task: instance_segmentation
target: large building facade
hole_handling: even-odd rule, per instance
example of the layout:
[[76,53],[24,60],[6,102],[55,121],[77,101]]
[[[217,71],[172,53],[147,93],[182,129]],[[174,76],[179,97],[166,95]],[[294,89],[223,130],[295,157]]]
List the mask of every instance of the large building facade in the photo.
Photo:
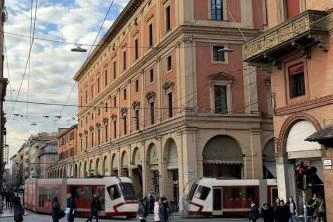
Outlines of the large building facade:
[[[184,196],[193,180],[205,176],[212,176],[225,178],[252,179],[273,178],[276,173],[271,160],[274,156],[273,128],[270,108],[271,104],[269,78],[268,74],[246,65],[242,60],[242,43],[254,36],[265,24],[264,5],[262,0],[229,0],[225,1],[213,0],[150,0],[131,0],[92,53],[77,73],[74,78],[78,82],[79,96],[77,153],[71,167],[77,170],[77,177],[88,177],[100,175],[119,175],[131,177],[137,194],[144,195],[149,192],[156,192],[169,198],[178,200]],[[65,168],[53,168],[53,175],[59,175]]]
[[[327,210],[333,205],[332,198],[332,190],[329,185],[332,181],[332,172],[329,168],[324,169],[323,160],[331,160],[332,156],[327,153],[325,147],[317,143],[307,141],[309,136],[333,124],[333,97],[332,52],[332,34],[333,2],[328,0],[316,1],[309,0],[285,1],[267,0],[268,16],[268,25],[270,29],[266,30],[262,34],[245,44],[244,49],[245,60],[253,65],[271,70],[271,82],[274,101],[274,133],[276,141],[278,187],[280,197],[286,199],[289,195],[296,198],[301,207],[303,195],[305,194],[307,201],[315,194],[322,199],[326,198]],[[295,167],[302,162],[310,167],[316,167],[320,181],[316,184],[310,184],[303,194],[302,187],[297,187],[295,173]],[[329,211],[328,221],[333,221],[332,215]]]

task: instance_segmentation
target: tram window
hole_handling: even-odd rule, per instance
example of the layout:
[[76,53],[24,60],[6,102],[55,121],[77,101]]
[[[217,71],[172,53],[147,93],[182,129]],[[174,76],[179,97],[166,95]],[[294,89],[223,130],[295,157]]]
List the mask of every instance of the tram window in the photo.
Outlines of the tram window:
[[187,200],[191,201],[193,198],[195,192],[198,186],[197,182],[196,184],[195,182],[191,187],[191,188],[187,197]]
[[134,200],[135,198],[135,194],[134,189],[131,183],[120,183],[120,185],[124,198],[124,200]]
[[206,200],[207,197],[211,189],[211,188],[206,187],[202,186],[199,186],[196,192],[195,193],[195,198],[203,200]]
[[247,187],[246,190],[246,198],[249,199],[254,199],[255,197],[255,187]]
[[111,185],[113,186],[109,186],[107,189],[108,192],[111,199],[112,200],[114,200],[120,198],[121,196],[119,189],[117,185]]

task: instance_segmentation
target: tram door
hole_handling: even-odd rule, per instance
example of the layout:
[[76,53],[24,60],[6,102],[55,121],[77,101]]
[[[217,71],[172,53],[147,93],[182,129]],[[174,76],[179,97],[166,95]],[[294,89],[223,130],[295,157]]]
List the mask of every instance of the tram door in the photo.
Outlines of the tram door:
[[223,188],[221,187],[213,187],[213,197],[212,202],[213,200],[212,206],[213,204],[213,210],[212,214],[215,215],[222,215],[223,213]]

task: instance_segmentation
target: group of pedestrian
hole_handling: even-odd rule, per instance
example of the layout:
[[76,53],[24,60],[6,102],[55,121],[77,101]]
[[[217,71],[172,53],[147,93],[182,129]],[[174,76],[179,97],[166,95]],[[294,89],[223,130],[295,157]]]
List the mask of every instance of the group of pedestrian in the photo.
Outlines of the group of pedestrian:
[[57,197],[54,197],[52,203],[52,210],[51,215],[53,222],[57,222],[66,215],[67,215],[67,221],[70,222],[74,222],[75,214],[75,202],[74,197],[72,194],[68,194],[67,203],[65,211],[61,209],[61,207],[59,201]]
[[264,203],[259,212],[259,210],[255,203],[254,204],[253,200],[250,207],[249,220],[255,222],[261,217],[263,218],[264,222],[296,222],[296,205],[293,198],[291,196],[286,203],[281,199],[277,198],[274,205],[270,206],[268,203]]
[[7,210],[12,210],[14,198],[16,196],[14,192],[15,191],[13,191],[9,189],[7,190],[3,190],[1,193],[1,198],[2,202],[5,202],[5,206]]
[[147,216],[151,213],[153,213],[155,222],[169,222],[169,216],[171,212],[170,208],[169,203],[166,197],[162,196],[163,197],[154,197],[154,202],[152,212],[149,211],[150,208],[146,206],[148,202],[147,202],[144,200],[140,200],[139,203],[139,212],[138,210],[139,218],[140,222],[146,222],[146,220]]

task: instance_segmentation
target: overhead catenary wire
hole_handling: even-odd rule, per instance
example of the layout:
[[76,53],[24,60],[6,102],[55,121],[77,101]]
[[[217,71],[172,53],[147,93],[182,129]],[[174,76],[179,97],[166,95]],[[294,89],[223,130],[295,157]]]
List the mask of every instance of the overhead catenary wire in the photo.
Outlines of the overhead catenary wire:
[[36,24],[37,13],[38,5],[38,0],[36,0],[35,3],[35,14],[33,23],[32,36],[29,48],[28,55],[25,65],[24,71],[22,75],[22,77],[20,83],[19,89],[17,93],[16,98],[13,102],[13,105],[11,113],[14,113],[15,109],[16,99],[17,101],[20,94],[23,84],[25,77],[27,73],[27,70],[31,55],[33,45],[34,41],[35,30]]
[[[96,42],[101,31],[108,16],[114,3],[114,0],[111,1],[106,14],[100,27],[99,28],[99,29],[96,36],[90,49],[88,55],[89,57],[89,55],[92,51],[94,46],[93,46]],[[74,89],[75,89],[77,82],[75,81],[69,93],[69,94],[66,99],[65,104],[67,104]],[[65,106],[63,106],[59,115],[60,116],[62,116],[63,111]]]

